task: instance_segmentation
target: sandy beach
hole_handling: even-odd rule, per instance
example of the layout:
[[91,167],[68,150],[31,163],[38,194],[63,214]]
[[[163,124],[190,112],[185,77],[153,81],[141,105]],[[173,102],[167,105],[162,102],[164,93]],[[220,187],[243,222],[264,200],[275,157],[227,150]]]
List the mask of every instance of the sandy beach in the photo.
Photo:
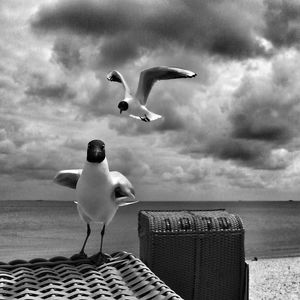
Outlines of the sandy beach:
[[250,293],[249,291],[250,300],[270,300],[268,299],[293,300],[300,299],[300,257],[293,257],[289,258],[263,259],[256,261],[246,261],[249,265],[249,270],[250,276],[249,285]]

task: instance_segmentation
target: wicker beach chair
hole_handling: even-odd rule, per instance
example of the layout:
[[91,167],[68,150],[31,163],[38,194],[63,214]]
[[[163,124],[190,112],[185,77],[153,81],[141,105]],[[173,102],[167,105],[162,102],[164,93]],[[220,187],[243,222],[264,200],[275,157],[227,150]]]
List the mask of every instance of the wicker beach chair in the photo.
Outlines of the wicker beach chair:
[[244,239],[244,231],[242,222],[239,216],[230,214],[223,210],[199,211],[154,211],[140,211],[139,218],[140,258],[149,268],[177,293],[186,300],[240,300],[248,299],[248,268],[245,262]]
[[72,261],[63,257],[56,257],[49,260],[41,259],[36,259],[29,261],[16,260],[9,263],[0,263],[0,299],[17,300],[35,300],[39,299],[56,300],[61,299],[84,300],[93,299],[106,300],[110,299],[131,300],[139,299],[152,300],[182,300],[182,298],[176,294],[167,286],[138,259],[126,252],[118,252],[112,255],[113,259],[111,263],[97,267],[88,260]]

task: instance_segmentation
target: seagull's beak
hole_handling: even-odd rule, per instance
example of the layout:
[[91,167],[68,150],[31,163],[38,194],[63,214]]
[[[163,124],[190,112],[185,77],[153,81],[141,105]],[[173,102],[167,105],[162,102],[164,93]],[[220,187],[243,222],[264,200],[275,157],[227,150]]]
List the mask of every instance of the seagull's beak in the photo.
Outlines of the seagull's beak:
[[120,109],[120,114],[122,114],[122,111],[124,110]]

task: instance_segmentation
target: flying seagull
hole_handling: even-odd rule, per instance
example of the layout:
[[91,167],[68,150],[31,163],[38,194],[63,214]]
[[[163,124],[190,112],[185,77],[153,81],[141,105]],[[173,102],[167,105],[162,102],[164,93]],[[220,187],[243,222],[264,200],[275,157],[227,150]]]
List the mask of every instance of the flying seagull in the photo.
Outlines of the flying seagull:
[[123,100],[119,102],[118,107],[120,110],[120,115],[124,110],[130,115],[128,116],[147,122],[153,121],[162,117],[162,116],[154,113],[148,110],[146,106],[148,97],[152,87],[156,81],[160,80],[164,80],[182,78],[191,78],[196,76],[197,74],[191,71],[173,67],[159,66],[151,68],[145,70],[140,73],[140,76],[137,90],[134,96],[132,94],[129,87],[121,73],[115,70],[111,72],[107,75],[107,80],[118,82],[122,84],[125,92],[125,96]]
[[92,261],[99,265],[109,260],[107,255],[102,253],[103,237],[105,233],[105,228],[113,218],[119,206],[129,205],[138,201],[135,196],[135,192],[133,187],[129,180],[122,174],[116,171],[109,171],[108,163],[106,158],[104,141],[98,140],[93,140],[88,143],[87,152],[87,157],[83,169],[65,170],[59,171],[54,178],[55,183],[75,189],[76,193],[76,202],[78,212],[81,218],[87,225],[87,233],[82,247],[79,253],[72,256],[73,260],[87,257],[84,250],[91,231],[90,222],[102,223],[100,250],[97,254],[91,257]]

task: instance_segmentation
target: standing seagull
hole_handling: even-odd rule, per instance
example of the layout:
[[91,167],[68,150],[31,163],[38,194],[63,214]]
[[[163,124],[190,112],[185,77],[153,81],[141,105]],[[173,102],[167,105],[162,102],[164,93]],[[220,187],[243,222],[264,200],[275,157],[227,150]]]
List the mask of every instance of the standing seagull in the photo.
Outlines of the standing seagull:
[[122,84],[125,91],[125,98],[117,105],[120,110],[120,115],[123,111],[127,111],[130,117],[136,118],[141,120],[147,122],[153,121],[162,117],[162,116],[154,113],[148,110],[146,106],[148,96],[154,83],[159,80],[164,80],[180,78],[191,78],[196,76],[197,74],[191,71],[186,70],[178,68],[172,67],[159,66],[147,69],[141,72],[140,75],[138,86],[135,96],[132,96],[130,89],[123,77],[118,71],[113,71],[108,74],[107,77],[108,80],[118,82]]
[[84,251],[87,241],[91,232],[90,222],[103,223],[101,234],[100,251],[96,255],[92,256],[92,260],[98,265],[106,261],[107,257],[102,252],[103,238],[105,231],[105,227],[113,218],[119,206],[123,206],[137,202],[133,186],[125,176],[116,171],[109,171],[108,164],[105,153],[105,145],[103,141],[99,140],[93,140],[88,143],[87,152],[87,159],[84,165],[83,169],[69,170],[59,171],[54,178],[55,183],[72,188],[76,190],[77,209],[81,218],[87,225],[87,233],[81,251],[73,256],[72,259],[86,258],[87,257]]

